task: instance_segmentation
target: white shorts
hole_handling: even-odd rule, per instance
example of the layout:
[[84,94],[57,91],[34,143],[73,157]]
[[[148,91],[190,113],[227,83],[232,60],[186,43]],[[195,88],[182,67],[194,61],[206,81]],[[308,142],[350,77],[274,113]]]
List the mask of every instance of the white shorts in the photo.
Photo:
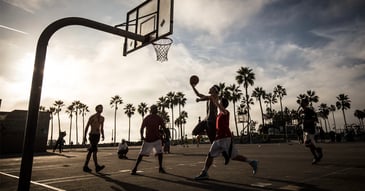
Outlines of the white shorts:
[[162,146],[162,142],[161,140],[157,140],[153,142],[143,142],[142,147],[139,153],[139,155],[145,156],[149,156],[151,154],[159,154],[163,153]]
[[[227,138],[220,139],[213,141],[212,145],[211,146],[209,151],[209,155],[214,158],[220,156],[222,152],[226,152],[229,153],[229,150],[231,142],[231,137],[227,137]],[[231,159],[235,158],[238,154],[238,150],[236,149],[234,144],[232,144],[232,148]]]
[[311,144],[314,146],[316,146],[315,135],[316,134],[310,134],[306,132],[305,131],[303,135],[304,145],[308,147],[310,143]]

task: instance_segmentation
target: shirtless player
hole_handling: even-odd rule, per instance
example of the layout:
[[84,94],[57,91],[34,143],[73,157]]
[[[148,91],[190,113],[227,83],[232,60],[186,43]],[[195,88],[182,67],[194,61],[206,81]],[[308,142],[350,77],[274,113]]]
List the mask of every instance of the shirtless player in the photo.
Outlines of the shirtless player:
[[92,115],[89,119],[86,126],[85,131],[84,139],[83,140],[83,144],[85,144],[86,140],[86,135],[88,131],[89,126],[91,127],[89,135],[90,147],[89,145],[88,151],[83,169],[84,172],[89,172],[93,171],[87,166],[93,153],[93,160],[95,165],[95,169],[97,173],[106,167],[103,165],[99,165],[97,159],[97,153],[98,149],[97,146],[99,142],[100,138],[100,133],[102,137],[102,142],[104,139],[104,128],[103,130],[104,124],[104,118],[101,114],[103,111],[103,106],[101,105],[97,105],[95,109],[96,110],[96,114]]

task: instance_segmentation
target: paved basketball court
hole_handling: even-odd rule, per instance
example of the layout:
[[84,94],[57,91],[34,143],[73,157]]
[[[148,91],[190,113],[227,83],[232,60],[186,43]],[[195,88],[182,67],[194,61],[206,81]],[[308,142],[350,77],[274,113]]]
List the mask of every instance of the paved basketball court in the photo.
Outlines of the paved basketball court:
[[[226,167],[223,163],[223,157],[216,159],[209,172],[210,180],[198,181],[193,179],[201,170],[204,164],[205,155],[209,148],[208,144],[200,145],[198,149],[195,144],[188,147],[176,146],[171,147],[172,154],[164,154],[164,167],[168,174],[158,174],[157,157],[146,157],[140,165],[138,175],[130,175],[130,170],[133,166],[138,152],[139,147],[132,147],[128,154],[129,160],[117,159],[116,148],[100,148],[99,157],[100,163],[106,165],[105,169],[98,174],[94,172],[90,173],[83,173],[82,168],[86,153],[85,149],[66,150],[63,154],[51,153],[40,156],[35,155],[32,176],[31,190],[82,190],[147,191],[164,190],[183,191],[192,190],[196,191],[211,190],[323,190],[362,190],[365,185],[365,143],[348,143],[332,144],[328,143],[322,144],[325,154],[322,162],[317,165],[311,165],[311,157],[308,150],[298,144],[280,144],[267,144],[237,145],[241,153],[250,158],[259,160],[259,170],[257,175],[253,176],[250,167],[245,163],[231,161]],[[17,189],[21,157],[10,157],[0,159],[0,190],[7,191],[12,191]],[[93,162],[89,166],[94,170]]]

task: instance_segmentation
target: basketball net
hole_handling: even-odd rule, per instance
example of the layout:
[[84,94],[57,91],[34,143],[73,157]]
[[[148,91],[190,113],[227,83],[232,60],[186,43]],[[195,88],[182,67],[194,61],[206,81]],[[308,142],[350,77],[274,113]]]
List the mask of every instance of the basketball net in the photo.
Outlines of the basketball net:
[[152,44],[154,47],[156,53],[157,61],[163,62],[168,60],[168,52],[171,45],[173,41],[172,39],[165,37],[166,38],[162,38],[152,43]]

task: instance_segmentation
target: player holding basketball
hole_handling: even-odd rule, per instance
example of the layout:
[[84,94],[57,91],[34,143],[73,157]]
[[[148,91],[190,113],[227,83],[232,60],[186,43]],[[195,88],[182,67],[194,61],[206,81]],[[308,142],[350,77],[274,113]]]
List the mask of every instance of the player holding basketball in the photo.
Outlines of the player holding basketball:
[[[244,156],[239,154],[232,141],[232,134],[229,127],[229,111],[226,109],[228,105],[228,99],[222,98],[219,106],[220,112],[217,118],[216,125],[217,134],[211,146],[208,154],[206,158],[205,165],[200,175],[195,177],[196,180],[208,179],[209,177],[207,172],[212,164],[215,157],[218,157],[222,153],[229,153],[229,157],[233,160],[235,160],[243,162],[247,162],[253,169],[253,174],[256,174],[257,170],[257,166],[258,162],[255,160],[249,160]],[[229,161],[225,161],[226,165]]]
[[303,110],[300,112],[302,117],[303,117],[303,130],[304,132],[303,137],[305,146],[309,148],[314,157],[311,164],[315,164],[321,160],[323,156],[322,150],[323,149],[316,145],[315,136],[315,130],[316,124],[318,121],[317,115],[315,111],[307,105],[309,105],[309,101],[307,98],[302,100],[300,104]]
[[209,101],[207,110],[207,112],[208,110],[207,117],[203,120],[195,127],[193,131],[193,135],[197,135],[201,134],[204,130],[206,131],[208,136],[211,143],[214,141],[216,135],[216,131],[215,126],[217,113],[218,97],[219,92],[220,88],[216,85],[212,86],[209,90],[209,95],[205,95],[200,93],[195,87],[197,82],[195,84],[194,81],[190,81],[190,83],[194,91],[194,92],[199,98],[196,99],[197,102],[202,101]]

